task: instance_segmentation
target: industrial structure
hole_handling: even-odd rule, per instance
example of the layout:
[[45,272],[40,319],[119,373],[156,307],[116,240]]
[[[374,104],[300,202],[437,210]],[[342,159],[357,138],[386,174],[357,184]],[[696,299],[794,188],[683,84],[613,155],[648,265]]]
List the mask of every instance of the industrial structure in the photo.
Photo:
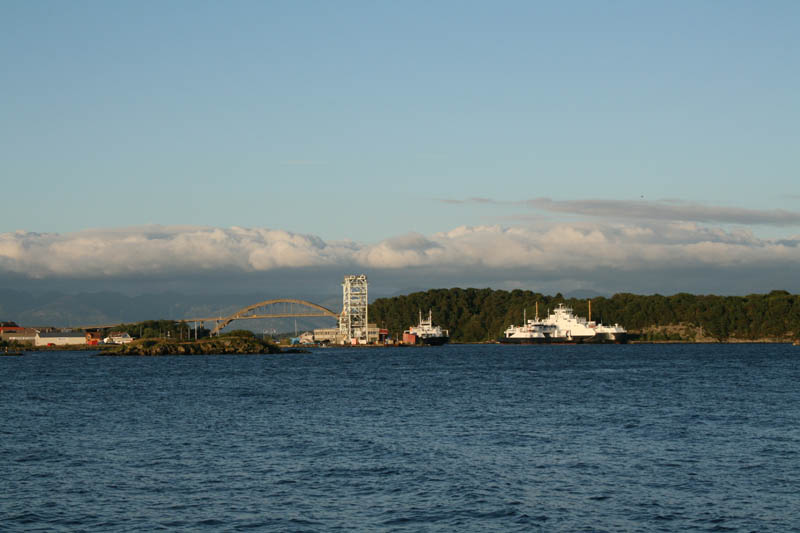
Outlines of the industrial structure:
[[358,343],[367,342],[368,322],[368,286],[366,274],[345,276],[342,284],[343,294],[342,310],[339,319],[339,335],[347,343]]

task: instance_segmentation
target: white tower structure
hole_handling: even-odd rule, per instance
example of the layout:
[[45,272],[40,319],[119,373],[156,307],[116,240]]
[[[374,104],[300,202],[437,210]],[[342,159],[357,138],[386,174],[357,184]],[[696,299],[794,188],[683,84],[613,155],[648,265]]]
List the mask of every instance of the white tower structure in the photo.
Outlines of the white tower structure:
[[368,322],[368,287],[366,274],[345,276],[343,284],[343,299],[342,312],[339,319],[339,333],[345,342],[350,342],[352,338],[362,342],[367,342]]

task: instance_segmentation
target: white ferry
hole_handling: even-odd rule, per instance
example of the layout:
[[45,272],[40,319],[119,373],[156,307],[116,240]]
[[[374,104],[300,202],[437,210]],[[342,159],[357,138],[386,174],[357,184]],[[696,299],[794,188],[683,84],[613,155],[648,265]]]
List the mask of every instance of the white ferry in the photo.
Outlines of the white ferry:
[[[516,344],[557,343],[623,343],[627,341],[627,332],[623,327],[617,324],[606,326],[573,314],[573,310],[563,304],[559,304],[553,313],[541,321],[538,316],[538,304],[536,317],[532,320],[525,319],[522,326],[509,326],[499,340],[501,343]],[[591,318],[591,302],[589,314]]]
[[411,326],[408,330],[404,331],[404,342],[425,344],[430,345],[441,345],[449,342],[449,331],[443,329],[439,326],[432,325],[432,310],[429,310],[429,315],[427,320],[423,320],[420,310],[419,323],[417,326]]
[[511,325],[504,331],[504,337],[500,339],[500,343],[532,344],[535,343],[546,343],[556,328],[552,326],[543,324],[538,317],[538,305],[535,319],[528,320],[526,316],[526,311],[524,311],[523,320],[523,325],[519,326]]

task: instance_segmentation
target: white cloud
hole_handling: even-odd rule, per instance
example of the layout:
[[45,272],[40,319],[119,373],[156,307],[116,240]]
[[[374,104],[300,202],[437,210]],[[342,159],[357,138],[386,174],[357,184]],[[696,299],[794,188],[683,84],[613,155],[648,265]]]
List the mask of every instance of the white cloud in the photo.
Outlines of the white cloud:
[[798,238],[775,241],[760,239],[747,231],[732,232],[690,223],[650,225],[642,224],[597,225],[575,223],[533,227],[508,227],[494,226],[460,227],[428,237],[414,233],[387,239],[376,244],[361,244],[348,241],[326,242],[314,236],[262,228],[224,228],[177,226],[151,226],[104,230],[100,229],[64,234],[47,234],[20,232],[0,234],[0,273],[36,279],[51,278],[99,279],[232,272],[265,272],[283,269],[313,268],[398,270],[411,268],[444,269],[450,272],[493,272],[528,271],[554,274],[565,270],[589,273],[599,269],[623,271],[676,268],[741,267],[757,268],[762,265],[797,264],[800,260]]

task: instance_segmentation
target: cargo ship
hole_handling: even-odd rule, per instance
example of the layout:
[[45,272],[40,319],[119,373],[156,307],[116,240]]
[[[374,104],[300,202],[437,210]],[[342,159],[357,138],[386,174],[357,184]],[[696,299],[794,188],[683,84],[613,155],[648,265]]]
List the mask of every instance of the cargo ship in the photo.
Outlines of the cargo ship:
[[432,325],[432,310],[429,310],[429,315],[427,320],[423,320],[421,310],[419,317],[419,324],[411,327],[403,333],[403,344],[409,344],[443,345],[449,341],[449,331],[443,329],[439,326]]
[[591,302],[589,302],[589,320],[573,315],[573,310],[562,303],[557,306],[554,312],[545,318],[540,320],[538,316],[538,304],[535,319],[529,320],[524,316],[522,326],[511,325],[504,331],[504,335],[499,339],[499,343],[511,344],[568,343],[625,343],[627,339],[627,331],[620,325],[607,326],[591,321]]

